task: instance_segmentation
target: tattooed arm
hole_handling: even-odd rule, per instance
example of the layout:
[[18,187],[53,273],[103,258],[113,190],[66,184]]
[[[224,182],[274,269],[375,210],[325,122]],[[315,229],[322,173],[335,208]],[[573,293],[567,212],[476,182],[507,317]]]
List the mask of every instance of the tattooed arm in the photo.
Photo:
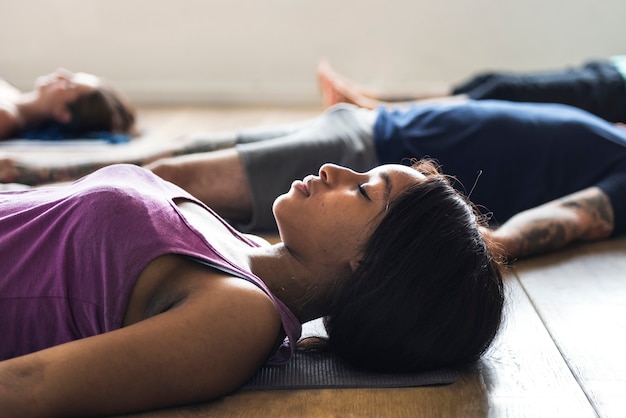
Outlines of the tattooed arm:
[[0,183],[18,183],[33,186],[43,184],[69,181],[79,178],[105,166],[118,163],[128,163],[142,166],[164,158],[190,154],[209,152],[234,146],[235,142],[234,135],[202,133],[183,135],[164,147],[155,150],[148,148],[141,149],[124,156],[102,157],[89,157],[84,160],[74,160],[69,162],[45,163],[32,162],[16,157],[7,156],[0,159]]
[[523,257],[555,250],[578,241],[589,241],[607,238],[613,230],[614,224],[614,215],[610,200],[604,192],[596,187],[591,187],[518,214],[507,221],[499,228],[490,232],[491,237],[500,245],[509,258]]

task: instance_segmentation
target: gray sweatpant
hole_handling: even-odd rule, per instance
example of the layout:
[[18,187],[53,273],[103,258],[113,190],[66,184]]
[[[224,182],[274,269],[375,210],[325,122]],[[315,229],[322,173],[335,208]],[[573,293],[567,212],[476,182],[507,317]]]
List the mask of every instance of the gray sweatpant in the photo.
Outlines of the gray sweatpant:
[[257,230],[276,230],[272,209],[273,201],[280,195],[288,191],[292,182],[309,174],[317,174],[321,165],[325,163],[333,163],[348,167],[357,171],[366,171],[378,165],[373,138],[373,127],[378,111],[359,108],[351,105],[340,104],[332,107],[318,117],[308,122],[278,128],[251,130],[241,130],[238,134],[236,147],[241,155],[251,188],[253,203],[253,214],[250,222],[244,225],[237,225],[242,231]]

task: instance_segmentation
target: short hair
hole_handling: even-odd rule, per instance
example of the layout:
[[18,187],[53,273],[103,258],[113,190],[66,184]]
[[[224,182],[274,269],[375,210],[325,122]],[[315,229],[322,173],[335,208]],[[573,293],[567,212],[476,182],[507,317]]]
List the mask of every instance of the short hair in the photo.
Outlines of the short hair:
[[347,281],[338,284],[325,324],[329,336],[328,345],[339,356],[358,367],[385,372],[408,372],[466,365],[478,359],[491,344],[500,326],[504,301],[501,261],[481,234],[479,218],[474,208],[431,163],[423,161],[413,166],[427,176],[424,181],[416,183],[391,203],[388,211],[366,245],[361,262]]
[[102,84],[94,91],[80,96],[73,102],[67,106],[72,115],[68,128],[75,134],[82,134],[101,131],[122,134],[136,135],[135,126],[135,110],[128,100],[106,82],[102,81]]

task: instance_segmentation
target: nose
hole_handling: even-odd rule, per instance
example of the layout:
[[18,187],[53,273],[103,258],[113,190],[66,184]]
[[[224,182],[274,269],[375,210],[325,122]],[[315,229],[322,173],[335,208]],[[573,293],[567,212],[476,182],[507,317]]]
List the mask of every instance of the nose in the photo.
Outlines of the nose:
[[361,174],[356,172],[348,168],[340,166],[335,164],[328,163],[321,166],[319,171],[319,175],[320,179],[327,183],[331,184],[339,182],[345,179],[355,178],[363,174]]
[[58,68],[57,68],[54,74],[55,74],[57,78],[61,79],[70,80],[74,77],[74,73],[64,68],[60,67]]
[[38,88],[46,86],[57,85],[58,82],[68,82],[73,78],[73,73],[65,69],[61,68],[57,68],[54,72],[47,75],[41,76],[36,79],[35,83],[35,87]]

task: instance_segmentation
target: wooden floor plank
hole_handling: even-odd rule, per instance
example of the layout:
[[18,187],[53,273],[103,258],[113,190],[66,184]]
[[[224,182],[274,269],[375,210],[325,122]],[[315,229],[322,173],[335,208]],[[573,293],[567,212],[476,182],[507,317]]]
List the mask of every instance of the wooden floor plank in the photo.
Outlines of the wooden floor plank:
[[624,358],[626,347],[626,237],[618,240],[585,245],[518,264],[518,274],[522,283],[556,344],[600,416],[605,417],[622,417],[626,415],[626,362]]

